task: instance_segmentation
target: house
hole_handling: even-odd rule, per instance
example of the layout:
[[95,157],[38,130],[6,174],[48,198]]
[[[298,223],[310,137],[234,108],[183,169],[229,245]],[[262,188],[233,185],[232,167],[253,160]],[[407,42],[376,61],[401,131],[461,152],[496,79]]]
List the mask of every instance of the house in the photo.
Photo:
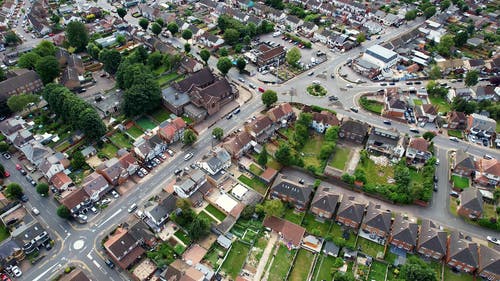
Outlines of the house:
[[108,237],[108,240],[104,242],[104,247],[112,259],[114,263],[118,265],[121,269],[126,270],[130,268],[146,251],[140,246],[140,242],[133,237],[127,230],[119,227]]
[[455,98],[459,98],[469,101],[475,97],[475,93],[472,89],[467,87],[468,88],[452,88],[448,90],[447,97],[448,102],[452,103]]
[[391,130],[387,130],[376,127],[373,127],[370,132],[366,145],[366,150],[370,153],[377,155],[383,155],[390,158],[394,157],[399,158],[403,155],[404,151],[402,144],[403,139],[401,137],[399,133]]
[[377,236],[381,238],[385,238],[390,233],[391,229],[391,213],[385,210],[382,210],[380,205],[375,204],[371,203],[368,206],[364,219],[361,226],[362,230]]
[[170,121],[169,120],[162,122],[159,126],[159,128],[158,133],[161,138],[162,139],[169,144],[176,142],[182,139],[185,130],[187,126],[186,122],[180,117],[177,117]]
[[26,93],[37,93],[43,89],[43,85],[42,81],[39,76],[35,71],[23,69],[19,71],[14,72],[10,72],[16,75],[12,77],[0,82],[0,103],[5,103],[10,96],[15,95]]
[[407,162],[415,164],[420,163],[424,163],[432,157],[432,153],[429,150],[430,143],[428,141],[421,137],[416,138],[412,137],[409,142],[406,152],[406,154]]
[[461,233],[457,231],[453,231],[448,240],[448,248],[446,258],[445,260],[448,265],[461,271],[468,272],[474,272],[478,267],[479,256],[478,255],[478,246],[476,243],[466,240]]
[[383,111],[383,115],[385,116],[397,118],[403,118],[407,108],[409,107],[403,96],[398,92],[398,88],[387,88],[386,90],[384,107]]
[[323,29],[323,30],[319,32],[315,32],[313,38],[326,45],[331,45],[329,44],[333,43],[332,39],[335,35],[335,33],[333,31],[325,29]]
[[458,149],[455,154],[452,172],[457,175],[466,177],[470,177],[475,170],[475,162],[473,157],[464,151],[460,149]]
[[26,123],[24,119],[20,117],[16,117],[14,118],[10,118],[5,120],[0,123],[0,132],[6,137],[7,137],[15,133],[20,130],[24,129],[26,125]]
[[483,245],[479,245],[479,265],[477,273],[481,277],[485,280],[500,280],[500,252],[496,249],[491,248]]
[[305,209],[310,200],[310,197],[312,193],[312,188],[303,184],[289,180],[282,174],[278,175],[270,189],[270,199],[279,199],[290,204],[294,206],[296,211],[305,211]]
[[173,187],[175,192],[179,197],[183,198],[187,198],[194,194],[199,188],[207,182],[205,174],[200,170],[192,170],[190,174],[181,178],[177,180]]
[[337,126],[341,123],[340,122],[335,114],[334,114],[329,111],[324,110],[320,112],[313,112],[312,117],[312,121],[311,126],[316,132],[321,134],[326,132],[327,129],[332,126]]
[[320,218],[331,219],[333,216],[337,207],[337,205],[341,198],[339,194],[333,192],[334,189],[320,185],[317,190],[311,202],[310,211],[315,215]]
[[252,138],[252,139],[259,143],[264,143],[268,140],[274,135],[275,129],[273,121],[269,117],[262,115],[255,118],[257,119],[244,126],[246,130]]
[[230,138],[226,141],[222,145],[225,150],[230,153],[233,158],[238,159],[252,147],[251,143],[251,137],[249,133],[245,131],[239,133],[235,136],[231,138]]
[[368,130],[368,125],[364,123],[354,120],[348,120],[344,122],[343,122],[339,130],[339,138],[346,141],[353,142],[358,144],[362,144],[363,143]]
[[41,144],[37,141],[36,140],[32,140],[24,145],[20,149],[23,153],[28,161],[32,164],[38,167],[46,158],[53,154],[53,152],[51,148],[50,147],[46,147]]
[[322,250],[324,254],[329,256],[338,257],[340,250],[340,248],[331,241],[326,241],[324,244],[323,250]]
[[355,201],[355,197],[348,197],[344,196],[341,201],[335,220],[345,226],[350,227],[354,229],[358,229],[364,215],[366,205]]
[[129,174],[118,158],[114,157],[108,160],[107,160],[101,164],[96,168],[96,172],[103,176],[107,181],[110,185],[117,186],[127,181]]
[[193,73],[203,69],[203,64],[202,64],[195,59],[193,58],[188,57],[184,57],[181,61],[179,68],[181,73]]
[[438,108],[435,106],[431,104],[422,104],[421,106],[417,107],[415,107],[415,116],[418,122],[434,122],[435,119],[438,113]]
[[490,137],[495,133],[496,127],[496,122],[495,120],[479,114],[475,113],[468,115],[467,126],[467,131],[468,131],[473,134],[478,135],[479,133],[483,133],[486,137]]
[[70,273],[62,275],[62,277],[58,280],[63,281],[92,281],[88,277],[81,269],[77,268],[75,269],[73,269]]
[[294,119],[295,117],[292,107],[289,103],[283,103],[274,107],[267,112],[267,116],[276,124],[283,126],[284,122],[286,126],[286,123],[289,121]]
[[472,219],[476,219],[481,217],[483,210],[483,200],[482,195],[479,189],[475,187],[470,187],[463,190],[460,195],[460,203],[457,209],[457,213],[462,216]]
[[260,71],[267,68],[270,66],[278,66],[285,62],[286,51],[283,46],[276,46],[274,47],[266,43],[262,42],[254,48],[253,52],[253,56],[250,57],[250,60],[256,64],[259,72]]
[[133,145],[133,150],[135,154],[139,159],[139,160],[143,162],[147,162],[151,160],[156,156],[165,151],[167,146],[157,134],[151,136],[144,136],[136,140]]
[[425,218],[422,222],[419,233],[419,237],[416,249],[418,253],[426,257],[432,257],[433,259],[440,260],[446,255],[447,251],[447,239],[448,235],[446,231],[439,227],[433,222]]
[[285,22],[284,22],[287,27],[288,30],[296,30],[305,23],[302,20],[296,16],[292,15],[288,15],[285,19]]
[[489,100],[495,102],[493,101],[498,101],[499,97],[499,93],[498,95],[494,86],[490,85],[486,85],[484,86],[478,86],[475,91],[477,101]]
[[59,83],[63,85],[67,88],[73,91],[79,89],[81,86],[79,75],[76,69],[71,67],[66,67],[62,72],[61,78]]
[[61,172],[54,174],[50,179],[50,183],[59,191],[63,191],[73,186],[74,186],[74,184],[70,177],[63,172]]
[[216,49],[223,45],[226,42],[221,37],[214,35],[209,32],[206,32],[199,36],[199,37],[197,41],[199,42],[208,48],[211,48]]
[[8,238],[0,243],[0,260],[3,264],[7,264],[13,261],[17,261],[20,262],[25,259],[26,255],[23,250],[21,246],[14,240],[9,237]]
[[398,248],[411,252],[413,251],[417,244],[418,230],[418,225],[416,221],[407,218],[400,214],[397,214],[392,227],[392,228],[389,240],[390,244]]
[[60,203],[69,209],[71,214],[75,216],[83,209],[92,205],[92,202],[87,192],[82,188],[70,191],[69,190],[61,194]]
[[82,187],[85,191],[90,197],[90,199],[94,202],[98,201],[103,195],[109,191],[110,187],[108,183],[104,177],[100,174],[96,172],[91,173],[91,174],[84,178],[82,185]]
[[130,176],[134,175],[139,168],[140,168],[137,159],[134,157],[132,152],[129,152],[125,149],[120,149],[117,153],[119,157],[118,159],[121,164],[121,165],[128,175],[129,176]]
[[26,129],[22,129],[12,134],[7,136],[7,140],[13,145],[17,148],[19,149],[27,143],[35,139],[34,138],[33,134],[28,130]]
[[145,209],[144,213],[147,218],[146,221],[149,225],[149,222],[153,223],[157,227],[161,227],[166,222],[169,217],[170,213],[172,213],[176,208],[176,198],[173,194],[169,194],[166,198],[157,203],[155,202],[146,208]]
[[136,240],[143,246],[145,246],[150,249],[157,245],[158,241],[158,240],[155,235],[151,232],[149,226],[142,220],[135,220],[130,223],[124,223],[124,228],[127,228],[131,236]]
[[70,166],[70,161],[65,157],[63,153],[59,152],[48,157],[40,164],[39,168],[42,173],[46,179],[50,181],[53,176],[58,173],[63,171]]
[[479,184],[485,186],[497,186],[500,181],[500,162],[496,159],[479,159],[476,163],[476,171],[474,180]]
[[467,117],[465,113],[461,112],[454,111],[450,111],[447,115],[447,119],[448,129],[459,130],[464,130],[466,127],[467,121]]
[[263,222],[263,226],[272,230],[278,233],[280,239],[283,243],[291,248],[298,249],[305,232],[305,228],[293,223],[283,219],[272,216],[267,216]]
[[302,31],[305,35],[306,37],[310,37],[312,36],[314,32],[315,32],[320,28],[313,22],[305,22],[305,23],[300,26],[300,27]]

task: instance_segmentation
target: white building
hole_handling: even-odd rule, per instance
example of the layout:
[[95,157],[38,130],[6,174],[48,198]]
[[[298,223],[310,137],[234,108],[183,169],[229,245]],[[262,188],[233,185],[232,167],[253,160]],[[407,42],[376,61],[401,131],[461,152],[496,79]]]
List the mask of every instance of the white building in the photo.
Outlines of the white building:
[[362,58],[374,64],[379,66],[381,68],[389,68],[396,64],[398,60],[398,54],[395,52],[379,45],[373,45],[366,50]]

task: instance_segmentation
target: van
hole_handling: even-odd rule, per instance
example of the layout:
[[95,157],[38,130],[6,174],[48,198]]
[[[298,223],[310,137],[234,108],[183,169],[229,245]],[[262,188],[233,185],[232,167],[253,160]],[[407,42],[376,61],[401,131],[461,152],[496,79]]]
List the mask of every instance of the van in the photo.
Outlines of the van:
[[232,114],[236,114],[240,113],[240,108],[238,108],[232,112],[234,113]]
[[275,32],[274,32],[272,36],[275,37],[277,37],[281,35],[281,32],[277,31]]
[[130,213],[134,212],[137,208],[137,204],[135,203],[134,203],[128,208],[128,212]]

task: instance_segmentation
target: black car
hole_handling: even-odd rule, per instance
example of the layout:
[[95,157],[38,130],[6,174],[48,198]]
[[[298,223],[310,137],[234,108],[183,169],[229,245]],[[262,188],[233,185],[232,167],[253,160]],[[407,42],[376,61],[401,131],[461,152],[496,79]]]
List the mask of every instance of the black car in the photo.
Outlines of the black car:
[[384,120],[383,123],[387,125],[391,125],[392,124],[390,120]]
[[420,81],[415,81],[414,84],[419,85],[423,83]]
[[178,174],[182,173],[182,169],[176,169],[174,172],[175,175],[180,175]]
[[333,95],[328,97],[329,101],[337,101],[338,99],[339,98]]
[[22,202],[28,202],[29,200],[28,196],[25,194],[24,193],[20,199]]
[[413,128],[409,130],[410,132],[418,134],[419,132],[419,130],[415,129],[414,130]]
[[436,184],[438,181],[437,175],[436,177],[435,175],[433,179]]
[[413,82],[409,82],[411,81],[407,82],[406,81],[406,85],[413,85]]
[[105,260],[106,265],[110,268],[114,268],[114,266],[115,266],[113,262],[108,259]]
[[389,85],[393,86],[394,84],[395,86],[395,82],[390,82]]

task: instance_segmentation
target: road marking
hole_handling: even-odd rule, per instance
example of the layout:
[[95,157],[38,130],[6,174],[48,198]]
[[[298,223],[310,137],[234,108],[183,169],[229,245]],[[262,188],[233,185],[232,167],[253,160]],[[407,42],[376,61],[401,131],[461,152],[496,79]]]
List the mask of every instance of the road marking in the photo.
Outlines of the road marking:
[[91,251],[87,254],[87,258],[91,260],[93,260],[92,254],[91,256],[92,251]]
[[50,267],[45,271],[38,276],[37,278],[33,279],[33,281],[37,281],[41,279],[42,279],[42,277],[54,268],[60,265],[61,264],[54,264],[54,265]]
[[95,260],[93,260],[93,262],[96,266],[97,268],[101,269],[101,267],[99,263]]
[[119,209],[113,214],[104,221],[98,225],[95,225],[99,228],[104,224],[111,220],[112,219],[119,214],[122,210],[121,208]]

